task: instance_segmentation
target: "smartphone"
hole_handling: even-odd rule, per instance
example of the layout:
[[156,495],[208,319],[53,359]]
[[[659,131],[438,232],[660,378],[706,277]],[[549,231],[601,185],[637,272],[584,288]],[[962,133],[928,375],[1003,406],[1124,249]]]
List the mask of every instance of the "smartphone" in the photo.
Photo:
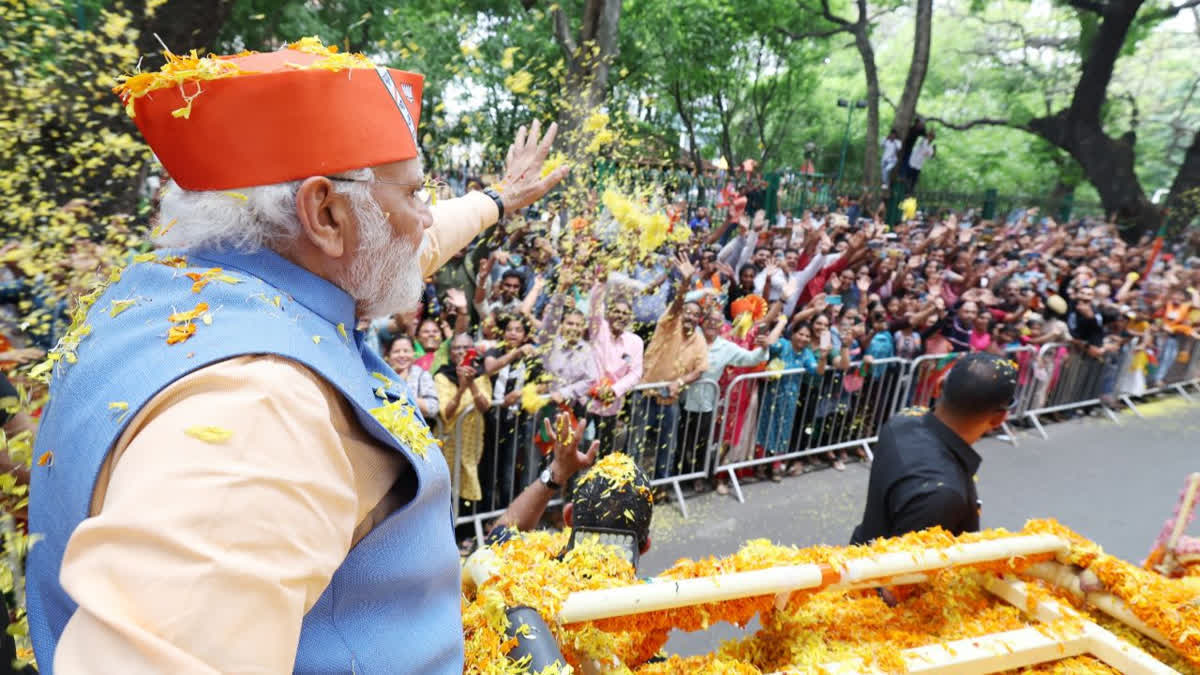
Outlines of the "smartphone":
[[825,350],[832,349],[832,339],[831,334],[829,330],[825,330],[821,335],[819,339],[819,348]]
[[842,305],[842,297],[839,295],[833,295],[828,297],[827,297],[826,301],[828,305],[834,306],[838,306]]
[[478,352],[472,348],[467,352],[459,366],[468,367],[475,367],[478,356]]

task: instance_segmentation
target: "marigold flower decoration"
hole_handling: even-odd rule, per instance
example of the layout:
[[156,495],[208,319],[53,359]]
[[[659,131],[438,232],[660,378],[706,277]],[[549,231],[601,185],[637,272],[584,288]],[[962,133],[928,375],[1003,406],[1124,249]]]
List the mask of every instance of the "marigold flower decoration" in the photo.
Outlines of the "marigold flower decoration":
[[[183,94],[186,105],[172,112],[175,117],[189,118],[194,100],[203,92],[202,82],[242,76],[255,73],[240,67],[232,61],[212,55],[200,57],[194,49],[186,55],[177,55],[164,48],[163,55],[167,62],[157,71],[136,73],[125,77],[113,90],[125,104],[126,113],[131,117],[135,117],[134,104],[136,99],[163,88],[178,87]],[[374,68],[373,62],[361,54],[340,53],[336,45],[325,46],[318,37],[307,37],[288,45],[290,49],[323,57],[307,65],[295,64],[295,69],[318,69],[336,71],[359,68]],[[245,51],[236,56],[248,55],[255,52]]]
[[757,294],[750,294],[735,300],[731,305],[731,312],[734,316],[733,327],[733,332],[738,338],[743,338],[747,335],[754,324],[760,321],[765,317],[768,308],[767,301]]
[[368,411],[376,420],[403,444],[425,460],[428,447],[441,447],[441,441],[434,437],[427,426],[417,415],[413,406],[406,401],[390,401]]
[[[1031,556],[932,573],[928,582],[910,587],[900,604],[890,608],[873,591],[796,593],[781,611],[772,597],[753,598],[562,627],[553,622],[565,597],[575,590],[626,585],[630,571],[593,550],[561,563],[555,559],[567,539],[566,533],[533,533],[497,548],[501,573],[463,601],[468,673],[524,672],[503,657],[516,642],[505,640],[504,608],[523,604],[535,608],[548,622],[568,661],[575,667],[581,658],[604,659],[616,656],[635,673],[754,673],[779,671],[820,672],[823,664],[854,659],[886,672],[904,672],[902,650],[1031,626],[1052,637],[1080,629],[1080,618],[1072,616],[1050,624],[1031,624],[1018,607],[1001,602],[985,590],[983,582],[991,574],[1015,573],[1050,556]],[[1192,672],[1195,652],[1189,652],[1189,630],[1194,633],[1194,591],[1174,580],[1142,578],[1141,570],[1103,554],[1097,546],[1053,521],[1031,521],[1019,534],[1050,533],[1071,540],[1073,563],[1095,570],[1114,593],[1135,608],[1132,593],[1146,596],[1134,612],[1170,637],[1176,651],[1168,650],[1100,615],[1091,618],[1180,672]],[[855,558],[1015,536],[1001,529],[955,536],[937,528],[857,547],[815,547],[799,550],[756,539],[725,559],[682,560],[659,576],[659,580],[689,578],[793,564],[823,563],[838,567]],[[643,665],[670,629],[699,630],[723,620],[743,626],[757,614],[763,627],[753,636],[725,644],[715,653]],[[1024,668],[1025,673],[1105,673],[1116,672],[1088,655]],[[1033,600],[1072,601],[1060,591],[1033,583],[1027,586]],[[625,462],[601,460],[595,467],[611,480],[619,481],[629,468]],[[1123,575],[1132,575],[1136,581],[1117,583]],[[1157,589],[1153,597],[1146,593],[1146,584]]]

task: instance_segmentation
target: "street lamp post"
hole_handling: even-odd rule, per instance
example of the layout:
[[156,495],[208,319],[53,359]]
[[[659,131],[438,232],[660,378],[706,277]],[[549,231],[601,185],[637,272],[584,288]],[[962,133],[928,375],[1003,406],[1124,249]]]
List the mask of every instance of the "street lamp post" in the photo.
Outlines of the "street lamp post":
[[866,108],[867,104],[866,100],[859,100],[852,103],[846,99],[838,99],[837,104],[838,107],[844,107],[848,109],[847,120],[836,178],[835,185],[839,185],[843,174],[844,166],[848,148],[848,144],[851,121],[853,112],[855,108]]

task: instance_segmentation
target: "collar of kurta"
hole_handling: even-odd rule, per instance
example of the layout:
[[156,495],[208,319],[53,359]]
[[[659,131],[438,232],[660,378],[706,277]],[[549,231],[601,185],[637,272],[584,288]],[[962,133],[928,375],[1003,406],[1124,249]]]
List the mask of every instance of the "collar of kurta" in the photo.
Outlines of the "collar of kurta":
[[981,456],[955,432],[947,426],[930,411],[924,417],[925,424],[939,439],[948,450],[957,458],[969,475],[973,476],[977,472],[982,460]]

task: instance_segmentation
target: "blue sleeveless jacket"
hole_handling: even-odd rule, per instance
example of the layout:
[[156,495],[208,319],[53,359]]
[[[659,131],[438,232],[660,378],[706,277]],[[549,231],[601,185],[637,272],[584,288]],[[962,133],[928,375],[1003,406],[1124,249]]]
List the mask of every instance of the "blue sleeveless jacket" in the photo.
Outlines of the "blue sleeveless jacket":
[[[29,528],[41,538],[31,549],[26,567],[30,630],[41,673],[52,675],[55,645],[77,606],[58,584],[62,559],[70,534],[87,517],[95,482],[105,457],[137,410],[173,381],[204,366],[242,355],[271,353],[305,365],[333,385],[353,408],[362,427],[378,442],[403,454],[415,473],[419,486],[413,501],[389,516],[352,548],[302,625],[294,670],[312,673],[461,673],[463,657],[459,562],[453,536],[448,467],[436,446],[417,453],[379,423],[370,411],[383,405],[380,395],[416,406],[401,379],[381,359],[363,347],[362,334],[355,331],[354,301],[343,290],[268,251],[251,254],[192,252],[171,259],[173,252],[159,252],[155,261],[132,264],[91,306],[73,364],[62,358],[51,375],[51,395],[35,445],[35,458],[52,451],[53,462],[33,468]],[[200,302],[207,302],[212,321],[194,320],[195,333],[183,343],[167,345],[168,314],[192,310]],[[189,273],[208,274],[209,282],[195,291]],[[111,401],[127,401],[129,413],[121,416],[108,408]],[[392,382],[383,388],[373,373],[381,373]]]

